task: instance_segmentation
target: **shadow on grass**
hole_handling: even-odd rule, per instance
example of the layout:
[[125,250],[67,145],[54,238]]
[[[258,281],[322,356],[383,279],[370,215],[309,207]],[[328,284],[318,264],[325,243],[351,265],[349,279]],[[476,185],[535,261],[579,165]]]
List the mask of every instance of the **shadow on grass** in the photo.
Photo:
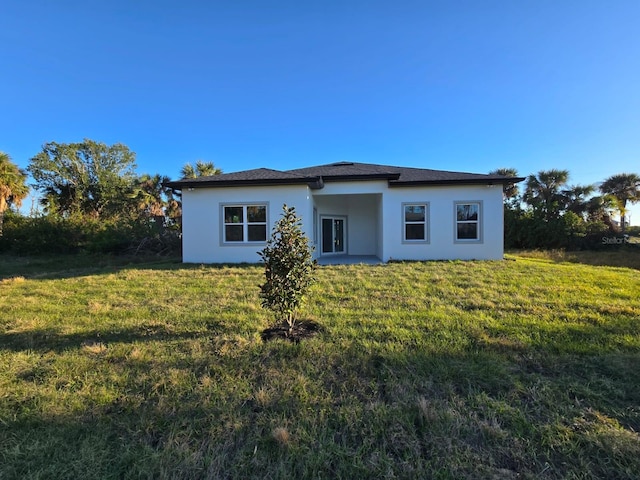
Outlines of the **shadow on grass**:
[[[638,354],[555,355],[509,343],[472,345],[467,352],[436,353],[414,343],[398,349],[373,348],[370,344],[355,342],[344,348],[321,353],[309,346],[275,342],[238,352],[241,357],[207,357],[192,365],[182,356],[161,364],[164,372],[176,368],[199,379],[203,371],[211,381],[178,388],[156,388],[146,377],[151,365],[127,366],[129,376],[121,394],[105,403],[88,401],[80,411],[54,414],[32,406],[39,398],[13,399],[19,415],[0,424],[0,437],[7,432],[0,478],[23,478],[35,472],[50,478],[298,478],[474,478],[633,478],[640,464],[630,429],[638,431]],[[181,338],[168,332],[141,332],[135,329],[112,336],[110,341],[133,341],[137,338]],[[279,445],[273,436],[273,428],[284,424],[293,436],[289,444]],[[88,335],[67,337],[75,346],[93,338]],[[225,381],[217,381],[215,372],[228,371]],[[284,375],[273,374],[287,365]]]
[[96,348],[100,345],[106,345],[110,343],[130,343],[169,340],[191,339],[201,336],[202,332],[181,332],[177,333],[151,327],[141,327],[132,329],[122,329],[111,332],[97,331],[69,334],[62,334],[53,329],[44,329],[15,332],[6,332],[0,333],[0,351],[5,350],[17,352],[28,350],[42,352],[54,352],[58,353],[66,350],[82,348]]
[[216,269],[229,268],[251,268],[258,264],[191,264],[183,263],[179,257],[149,257],[94,255],[60,255],[23,257],[6,254],[0,254],[0,280],[18,277],[37,280],[62,279],[91,275],[103,275],[116,273],[125,270],[157,270],[161,271],[178,270],[190,270],[204,268]]
[[[213,416],[201,397],[169,406],[159,405],[168,398],[161,396],[139,404],[133,399],[124,396],[103,407],[89,407],[80,414],[36,415],[0,424],[0,434],[6,434],[3,444],[7,449],[0,464],[0,478],[78,478],[89,479],[122,478],[300,478],[296,472],[299,468],[319,470],[312,464],[307,466],[304,459],[292,459],[288,451],[273,440],[269,426],[257,421],[259,415],[253,415],[251,425],[224,425],[225,435],[212,435],[208,432],[221,430],[220,420]],[[343,468],[350,466],[345,452],[341,457]],[[329,478],[329,471],[324,471],[323,478]],[[283,476],[283,470],[290,475]]]

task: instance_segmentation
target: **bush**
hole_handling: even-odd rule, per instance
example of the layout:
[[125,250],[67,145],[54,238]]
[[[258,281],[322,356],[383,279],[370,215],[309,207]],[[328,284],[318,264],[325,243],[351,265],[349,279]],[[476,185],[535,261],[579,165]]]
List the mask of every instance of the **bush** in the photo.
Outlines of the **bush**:
[[76,253],[80,235],[70,223],[54,217],[25,217],[14,214],[5,218],[3,235],[0,239],[0,249],[21,255],[52,253]]
[[179,251],[180,242],[179,233],[174,230],[166,230],[148,219],[118,219],[102,220],[80,215],[66,218],[54,215],[27,217],[16,214],[6,215],[3,236],[0,237],[0,251],[11,252],[20,255],[43,254],[94,253],[112,253],[116,254],[129,253],[175,253]]
[[603,221],[591,221],[587,222],[580,216],[572,212],[566,212],[558,217],[547,220],[535,212],[522,210],[519,206],[513,207],[505,204],[504,219],[504,244],[506,249],[567,249],[571,250],[594,249],[603,249],[603,237],[616,236]]
[[314,280],[313,273],[316,263],[312,258],[312,248],[308,239],[301,230],[301,222],[295,212],[295,208],[283,205],[282,218],[276,223],[271,236],[263,250],[258,252],[265,264],[265,273],[266,281],[261,287],[260,297],[264,308],[270,309],[276,315],[276,321],[288,324],[290,333],[295,325],[297,311]]

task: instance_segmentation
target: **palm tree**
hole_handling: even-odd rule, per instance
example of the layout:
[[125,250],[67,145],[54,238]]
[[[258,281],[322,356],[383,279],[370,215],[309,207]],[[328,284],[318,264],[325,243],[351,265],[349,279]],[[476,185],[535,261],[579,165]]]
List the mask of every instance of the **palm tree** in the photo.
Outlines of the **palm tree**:
[[606,225],[610,231],[615,231],[615,227],[612,221],[610,212],[615,209],[616,200],[610,195],[606,194],[601,196],[591,196],[586,203],[586,213],[588,222],[595,223],[600,222]]
[[[509,200],[515,198],[519,193],[519,188],[517,183],[503,183],[503,189],[504,199]],[[514,168],[500,168],[489,172],[489,174],[494,175],[500,175],[510,177],[517,177],[519,172]]]
[[164,217],[164,209],[167,203],[165,199],[168,189],[163,185],[170,180],[168,177],[157,174],[153,175],[143,174],[135,181],[135,197],[137,201],[139,210],[152,217]]
[[0,237],[2,234],[4,215],[11,205],[20,206],[24,198],[28,195],[29,189],[26,183],[27,174],[11,161],[10,155],[0,151]]
[[564,198],[565,206],[566,210],[573,212],[584,219],[584,215],[588,209],[588,197],[594,192],[595,188],[593,185],[575,185],[561,191],[561,193]]
[[547,221],[558,216],[562,200],[561,188],[565,185],[569,177],[569,171],[553,169],[546,171],[541,171],[536,175],[529,175],[527,179],[525,192],[523,196],[524,201],[530,205],[536,210],[541,212]]
[[181,170],[181,178],[194,178],[206,176],[210,176],[217,175],[222,173],[221,169],[216,168],[213,162],[205,162],[201,160],[197,160],[195,167],[189,163],[185,164]]
[[610,195],[616,199],[617,208],[620,213],[620,224],[622,232],[625,233],[626,224],[625,219],[627,208],[627,203],[635,203],[640,201],[640,175],[633,173],[622,173],[607,178],[599,187],[602,193]]
[[168,189],[166,193],[167,197],[167,203],[165,209],[165,214],[168,219],[170,224],[181,224],[182,211],[181,206],[181,202],[178,197],[174,196],[174,190]]
[[182,215],[181,206],[181,202],[172,189],[164,185],[171,180],[167,176],[143,174],[136,179],[131,197],[138,212],[145,216],[154,220],[156,224],[165,226],[179,224]]

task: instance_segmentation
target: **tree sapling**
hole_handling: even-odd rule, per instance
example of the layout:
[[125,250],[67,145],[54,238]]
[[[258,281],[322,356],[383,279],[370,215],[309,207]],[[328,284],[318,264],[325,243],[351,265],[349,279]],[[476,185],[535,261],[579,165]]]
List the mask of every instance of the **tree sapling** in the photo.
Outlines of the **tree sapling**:
[[316,263],[312,256],[313,248],[301,229],[301,220],[296,214],[294,207],[288,207],[285,203],[281,217],[274,227],[271,235],[264,249],[258,253],[264,262],[266,282],[260,286],[260,296],[262,303],[262,307],[270,310],[274,313],[277,322],[288,325],[290,335],[295,325],[297,311],[309,289],[315,280],[314,273]]

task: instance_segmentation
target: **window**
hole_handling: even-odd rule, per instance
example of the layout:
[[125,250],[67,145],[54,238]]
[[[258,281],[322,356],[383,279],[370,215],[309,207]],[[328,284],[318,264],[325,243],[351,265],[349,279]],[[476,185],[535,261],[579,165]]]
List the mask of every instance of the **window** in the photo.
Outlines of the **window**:
[[455,204],[456,222],[455,240],[463,242],[481,241],[481,229],[480,224],[481,206],[481,202],[474,202],[464,203],[460,202]]
[[427,221],[428,205],[427,203],[412,204],[403,204],[403,221],[404,225],[403,240],[406,242],[420,242],[424,243],[428,242],[428,225]]
[[257,204],[255,205],[227,205],[223,206],[223,218],[224,222],[223,235],[223,243],[236,243],[265,242],[267,237],[267,206],[263,204]]

